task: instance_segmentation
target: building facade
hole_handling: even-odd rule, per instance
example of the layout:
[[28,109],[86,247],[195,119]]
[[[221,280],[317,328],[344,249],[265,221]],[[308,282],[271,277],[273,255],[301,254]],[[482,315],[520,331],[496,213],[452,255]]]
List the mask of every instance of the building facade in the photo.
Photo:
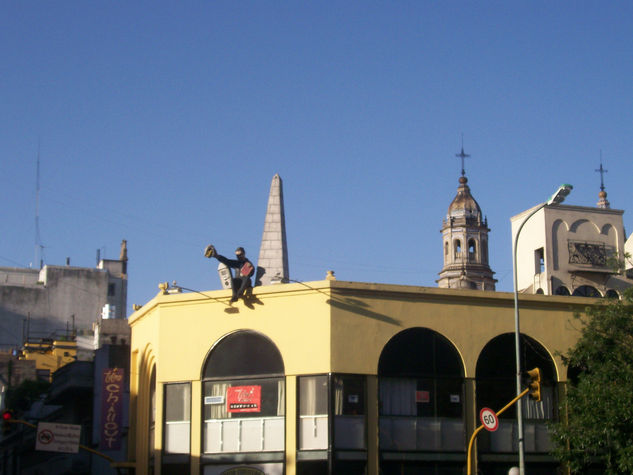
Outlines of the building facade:
[[[610,208],[606,206],[592,207],[553,204],[546,206],[529,219],[520,234],[517,249],[517,276],[518,288],[521,292],[551,295],[567,295],[597,297],[619,297],[622,291],[633,284],[633,280],[624,273],[617,272],[615,263],[624,261],[626,237],[622,218],[624,211]],[[513,241],[517,231],[524,219],[533,210],[528,210],[511,218]],[[600,198],[606,200],[606,193]]]
[[50,338],[54,335],[70,337],[74,331],[92,331],[92,326],[106,308],[109,314],[106,318],[125,318],[127,301],[127,251],[126,242],[122,241],[121,254],[119,260],[99,259],[96,268],[45,265],[42,270],[0,267],[0,321],[5,331],[0,344],[7,348],[20,347],[26,340]]
[[[498,410],[515,396],[513,294],[462,289],[443,289],[336,281],[331,277],[323,281],[256,287],[250,299],[229,306],[230,290],[176,294],[163,291],[130,317],[131,332],[129,460],[135,464],[136,473],[247,474],[398,474],[405,473],[462,474],[466,465],[466,448],[483,406]],[[543,402],[522,401],[525,424],[526,463],[530,474],[556,474],[557,464],[548,453],[550,446],[546,422],[558,417],[558,396],[567,379],[567,370],[557,354],[575,343],[578,329],[569,324],[574,312],[582,312],[589,302],[586,298],[526,295],[521,298],[523,368],[540,367],[543,374]],[[503,414],[498,432],[480,434],[473,460],[475,467],[488,474],[504,474],[517,463],[515,409]]]

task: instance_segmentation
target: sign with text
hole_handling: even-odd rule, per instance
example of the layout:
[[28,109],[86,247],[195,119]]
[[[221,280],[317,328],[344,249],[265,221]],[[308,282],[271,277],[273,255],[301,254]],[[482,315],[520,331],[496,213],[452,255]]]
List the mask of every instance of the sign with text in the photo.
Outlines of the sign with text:
[[36,444],[36,450],[43,451],[61,452],[68,453],[78,453],[79,449],[79,444],[81,429],[80,425],[40,422],[37,427]]
[[231,387],[227,389],[227,412],[232,413],[261,412],[261,386],[257,385],[251,386],[241,386]]
[[121,368],[107,368],[103,370],[102,377],[101,411],[100,450],[119,450],[121,447],[121,436],[122,430],[123,408],[124,370]]

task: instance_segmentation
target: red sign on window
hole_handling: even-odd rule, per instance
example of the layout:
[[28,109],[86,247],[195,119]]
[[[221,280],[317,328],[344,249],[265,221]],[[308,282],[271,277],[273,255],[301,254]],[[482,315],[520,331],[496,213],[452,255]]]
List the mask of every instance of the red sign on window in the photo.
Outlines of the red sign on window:
[[261,386],[257,385],[255,386],[241,386],[231,387],[227,389],[227,412],[232,413],[257,412],[261,412]]
[[429,403],[430,401],[430,392],[428,391],[419,390],[417,391],[416,392],[416,403]]

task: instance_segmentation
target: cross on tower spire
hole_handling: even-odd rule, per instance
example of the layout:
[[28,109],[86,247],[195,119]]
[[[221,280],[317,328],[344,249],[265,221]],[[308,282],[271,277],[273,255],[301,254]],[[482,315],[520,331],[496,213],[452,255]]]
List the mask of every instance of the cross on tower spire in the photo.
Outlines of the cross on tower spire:
[[461,152],[457,154],[455,154],[456,157],[461,158],[461,175],[465,177],[465,172],[464,159],[470,157],[470,155],[464,153],[463,140],[463,133],[462,135],[462,139]]
[[607,192],[605,191],[604,180],[604,174],[608,171],[603,168],[602,159],[602,151],[600,151],[600,168],[595,170],[595,171],[600,173],[601,181],[599,196],[599,200],[597,204],[598,208],[610,208],[610,204],[607,198]]
[[595,170],[595,172],[599,172],[600,173],[601,183],[600,190],[603,191],[605,190],[604,181],[604,173],[608,172],[608,170],[604,169],[602,163],[602,151],[600,151],[600,168]]

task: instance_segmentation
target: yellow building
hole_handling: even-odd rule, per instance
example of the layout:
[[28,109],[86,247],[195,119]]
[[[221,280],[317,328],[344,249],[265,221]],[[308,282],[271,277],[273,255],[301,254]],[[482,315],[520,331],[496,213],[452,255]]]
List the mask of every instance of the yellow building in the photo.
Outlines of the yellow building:
[[[464,474],[468,439],[477,425],[481,407],[500,408],[515,395],[514,322],[512,293],[336,281],[331,275],[325,281],[257,286],[250,298],[229,305],[229,290],[194,293],[160,293],[130,317],[131,332],[131,367],[130,460],[135,462],[137,473],[246,474],[402,474],[407,473]],[[548,453],[550,446],[545,421],[558,418],[558,399],[568,373],[557,353],[570,347],[579,335],[572,321],[574,312],[582,312],[591,299],[566,296],[521,295],[522,368],[540,367],[544,376],[543,402],[523,401],[526,465],[530,474],[555,473],[557,465]],[[513,409],[502,416],[499,431],[479,434],[473,461],[484,474],[504,474],[518,462],[515,413]]]
[[77,352],[77,345],[76,341],[66,340],[39,340],[35,341],[27,341],[23,346],[19,354],[19,359],[24,360],[35,361],[37,375],[42,379],[51,380],[52,374],[61,367],[76,360]]

